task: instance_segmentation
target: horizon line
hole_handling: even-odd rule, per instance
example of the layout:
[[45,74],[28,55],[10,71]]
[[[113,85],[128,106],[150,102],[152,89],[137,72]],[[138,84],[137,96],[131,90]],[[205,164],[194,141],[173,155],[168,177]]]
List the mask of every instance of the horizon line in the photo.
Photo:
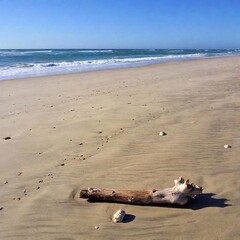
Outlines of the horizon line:
[[236,50],[240,49],[240,48],[0,48],[0,50],[59,50],[57,49],[66,50],[207,50],[205,49],[210,50],[208,49],[215,50],[229,50],[233,49]]

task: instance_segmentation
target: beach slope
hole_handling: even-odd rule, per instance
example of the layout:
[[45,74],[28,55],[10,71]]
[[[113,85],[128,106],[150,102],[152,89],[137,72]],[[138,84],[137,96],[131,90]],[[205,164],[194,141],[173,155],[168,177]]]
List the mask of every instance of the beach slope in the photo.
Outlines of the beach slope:
[[[240,165],[240,57],[227,57],[221,58],[164,63],[142,67],[34,78],[0,81],[0,239],[6,239],[139,239],[237,239],[240,235],[240,183],[239,179]],[[78,195],[81,188],[93,187],[137,190],[150,189],[161,189],[173,186],[173,180],[180,176],[204,187],[204,193],[186,206],[174,208],[141,206],[107,203],[89,203]],[[125,223],[115,224],[111,221],[112,214],[121,207],[128,215]],[[161,131],[167,132],[166,136],[158,136]],[[231,148],[223,148],[227,144]]]

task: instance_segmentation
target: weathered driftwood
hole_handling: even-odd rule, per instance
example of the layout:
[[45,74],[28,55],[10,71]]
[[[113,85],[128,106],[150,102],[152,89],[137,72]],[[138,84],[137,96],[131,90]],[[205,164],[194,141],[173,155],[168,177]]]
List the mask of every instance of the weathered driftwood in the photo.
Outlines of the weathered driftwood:
[[185,180],[181,177],[180,177],[173,182],[175,183],[174,187],[161,190],[145,190],[141,191],[121,190],[99,189],[92,188],[84,189],[80,191],[80,198],[86,198],[90,201],[97,201],[110,202],[125,203],[139,205],[149,205],[170,204],[185,205],[190,199],[202,193],[203,189],[197,185],[191,184],[190,185],[189,180]]

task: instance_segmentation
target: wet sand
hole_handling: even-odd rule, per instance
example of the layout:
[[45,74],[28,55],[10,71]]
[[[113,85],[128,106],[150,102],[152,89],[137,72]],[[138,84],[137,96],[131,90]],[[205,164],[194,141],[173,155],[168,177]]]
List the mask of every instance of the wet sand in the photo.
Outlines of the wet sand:
[[[227,57],[215,59],[204,59],[180,62],[164,63],[143,67],[24,79],[0,81],[0,209],[0,239],[120,239],[238,239],[240,235],[240,180],[240,57]],[[173,186],[173,180],[180,176],[204,187],[204,193],[186,206],[174,208],[141,206],[107,203],[89,203],[85,200],[78,198],[80,189],[90,187],[128,189],[160,189]],[[111,215],[120,208],[124,209],[129,215],[125,223],[115,224],[111,222]],[[163,137],[159,136],[160,130],[168,134]],[[229,144],[232,148],[225,149],[224,144]]]

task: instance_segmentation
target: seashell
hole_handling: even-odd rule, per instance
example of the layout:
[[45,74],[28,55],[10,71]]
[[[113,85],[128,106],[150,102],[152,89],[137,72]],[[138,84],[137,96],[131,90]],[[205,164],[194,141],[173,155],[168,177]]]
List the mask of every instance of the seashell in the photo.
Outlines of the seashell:
[[125,211],[121,209],[120,209],[115,213],[114,214],[112,218],[112,220],[115,224],[116,223],[122,222],[125,216]]
[[97,230],[98,228],[99,230],[99,226],[98,226],[93,227]]
[[224,148],[226,148],[224,149],[231,148],[231,146],[226,144],[225,146],[224,144]]
[[168,135],[164,132],[161,132],[160,131],[159,136],[163,136]]

